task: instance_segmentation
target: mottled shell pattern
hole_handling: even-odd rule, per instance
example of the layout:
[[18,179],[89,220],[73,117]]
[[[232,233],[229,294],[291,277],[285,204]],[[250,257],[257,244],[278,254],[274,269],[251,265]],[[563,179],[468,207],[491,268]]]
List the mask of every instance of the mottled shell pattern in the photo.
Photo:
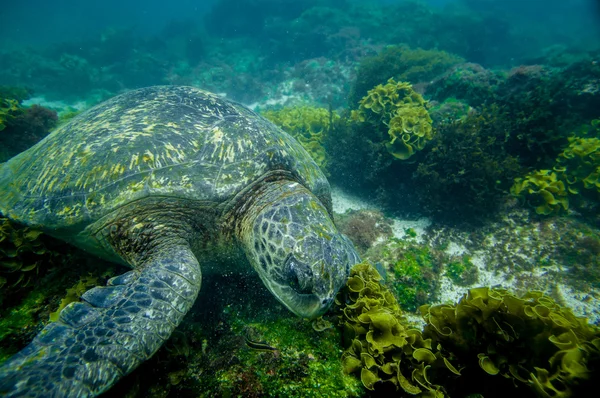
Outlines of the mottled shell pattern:
[[0,165],[0,212],[16,221],[50,230],[70,230],[74,233],[102,217],[130,202],[147,197],[168,197],[202,201],[215,206],[229,199],[270,171],[277,170],[286,171],[323,201],[331,213],[329,186],[322,172],[298,142],[263,118],[240,105],[193,87],[156,86],[127,92],[90,109],[59,128],[33,147]]

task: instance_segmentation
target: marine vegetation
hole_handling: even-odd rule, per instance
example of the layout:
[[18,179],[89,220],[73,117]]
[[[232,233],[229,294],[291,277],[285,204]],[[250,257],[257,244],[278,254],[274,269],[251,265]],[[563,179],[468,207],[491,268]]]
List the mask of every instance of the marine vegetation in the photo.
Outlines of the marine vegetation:
[[561,179],[562,176],[551,170],[538,170],[529,173],[523,177],[516,178],[514,184],[511,188],[511,193],[515,196],[522,198],[531,206],[535,208],[536,213],[542,215],[558,214],[566,211],[569,207],[569,192],[565,184]]
[[470,112],[460,119],[441,121],[436,127],[437,133],[430,144],[430,148],[419,161],[413,176],[412,186],[422,208],[425,212],[450,221],[461,221],[467,217],[474,220],[493,216],[496,212],[509,190],[514,178],[520,175],[522,170],[517,158],[507,153],[505,138],[509,131],[508,126],[500,109],[496,106],[484,107],[478,112]]
[[443,73],[452,66],[463,62],[462,58],[444,51],[434,50],[412,49],[407,46],[387,46],[376,56],[368,57],[361,61],[349,98],[349,104],[356,104],[374,87],[391,79],[410,83],[414,85],[421,82],[426,82]]
[[[600,138],[594,137],[590,138],[574,137],[569,137],[569,146],[559,155],[555,169],[557,172],[564,173],[566,182],[570,193],[579,193],[585,190],[594,192],[597,199],[600,192]],[[600,120],[595,120],[594,123],[600,127]]]
[[373,245],[378,239],[388,239],[394,234],[391,227],[392,221],[388,219],[380,212],[376,210],[360,210],[356,211],[352,210],[336,217],[336,224],[341,232],[351,239],[359,253],[365,254]]
[[455,66],[445,73],[434,80],[431,84],[427,86],[426,94],[433,99],[439,101],[443,101],[450,98],[466,101],[471,106],[479,108],[485,105],[491,105],[495,98],[495,92],[503,79],[500,73],[486,69],[480,65],[471,63],[464,63]]
[[328,157],[323,144],[324,139],[329,132],[332,124],[341,118],[337,113],[326,109],[310,106],[298,106],[296,107],[286,107],[276,110],[266,110],[260,113],[268,119],[298,140],[320,167],[325,170],[327,169]]
[[30,92],[24,88],[0,86],[0,162],[4,161],[20,152],[25,150],[33,145],[46,136],[51,129],[56,125],[58,118],[56,112],[38,105],[34,105],[27,107],[22,105],[22,101],[30,96]]
[[438,286],[438,276],[442,270],[443,264],[450,261],[441,251],[415,242],[411,239],[403,240],[395,238],[391,238],[386,241],[376,245],[366,253],[365,259],[374,263],[381,263],[384,269],[389,270],[387,283],[391,286],[401,308],[406,311],[415,311],[419,306],[432,301],[436,299],[436,293]]
[[568,143],[567,138],[574,127],[598,117],[598,107],[600,103],[600,91],[595,88],[600,77],[600,66],[596,63],[597,55],[592,53],[586,59],[561,69],[549,68],[538,65],[528,65],[514,68],[509,72],[506,81],[496,89],[496,102],[506,114],[505,118],[510,124],[511,133],[507,140],[507,151],[514,156],[518,156],[522,165],[537,169],[551,169],[558,155]]
[[[568,138],[569,144],[558,156],[553,170],[538,170],[530,172],[524,177],[515,179],[511,192],[514,195],[523,199],[529,204],[535,208],[536,213],[543,215],[563,213],[569,209],[570,199],[574,197],[579,199],[581,194],[589,196],[596,205],[600,200],[600,139],[593,135],[599,131],[600,123],[597,119],[591,122],[592,137],[572,136]],[[587,135],[591,129],[583,129]]]
[[20,110],[19,102],[17,100],[4,98],[0,98],[0,131],[4,130],[11,121],[14,120],[15,114],[17,114]]
[[445,275],[449,277],[455,285],[462,286],[472,285],[478,281],[478,270],[471,261],[471,258],[467,255],[463,255],[458,259],[447,262],[445,269]]
[[402,315],[399,305],[393,295],[381,282],[381,277],[369,263],[364,262],[354,266],[345,288],[341,290],[336,299],[336,304],[341,306],[340,324],[343,330],[343,342],[345,350],[342,356],[343,370],[349,374],[356,374],[367,389],[378,391],[402,391],[411,395],[438,397],[445,397],[445,388],[436,381],[436,374],[446,372],[446,376],[461,374],[446,357],[441,356],[440,347],[432,344],[431,340],[423,337],[421,331],[410,327]]
[[63,286],[73,285],[75,289],[68,289],[63,306],[79,298],[91,280],[103,281],[114,273],[114,267],[103,264],[88,262],[89,255],[78,251],[34,229],[16,224],[4,218],[0,218],[0,280],[3,284],[0,289],[0,363],[26,346],[40,329],[51,317],[51,312],[60,307],[59,301],[65,292]]
[[308,397],[319,398],[325,396],[344,398],[364,396],[364,389],[359,379],[343,374],[340,354],[341,331],[332,325],[338,319],[330,314],[312,322],[295,317],[282,306],[277,304],[261,287],[261,281],[251,275],[210,275],[205,280],[205,288],[201,294],[202,305],[195,306],[171,337],[155,355],[115,386],[111,392],[116,396],[128,396],[157,398],[169,396],[196,397],[252,397],[279,396],[303,398]]
[[541,292],[531,291],[519,298],[505,289],[485,287],[470,289],[457,304],[423,305],[419,310],[426,324],[422,330],[418,330],[407,321],[393,295],[382,282],[382,278],[367,261],[353,267],[345,289],[340,290],[336,299],[345,350],[342,356],[343,370],[360,378],[365,388],[380,393],[403,391],[411,395],[442,397],[478,394],[494,396],[516,394],[524,396],[534,393],[542,397],[575,397],[590,387],[592,375],[600,371],[600,328],[589,324],[587,319],[575,316],[570,309],[563,307]]
[[579,396],[590,388],[595,381],[591,379],[591,375],[600,371],[600,328],[590,325],[585,318],[576,317],[570,309],[561,306],[552,299],[540,292],[531,291],[519,298],[505,289],[483,287],[469,290],[456,305],[424,305],[419,309],[427,323],[421,335],[434,347],[438,347],[443,356],[452,360],[452,364],[460,370],[461,375],[452,386],[453,395],[460,396],[476,394],[500,396],[518,393],[522,395],[527,394],[530,389],[541,397],[564,397]]
[[432,120],[426,108],[426,102],[421,95],[414,91],[411,85],[405,82],[397,82],[391,77],[385,85],[380,84],[368,91],[367,95],[360,100],[358,109],[353,111],[351,116],[354,121],[361,123],[367,122],[377,129],[386,129],[389,136],[385,144],[389,153],[396,158],[402,160],[407,160],[418,151],[422,150],[433,137]]
[[40,266],[43,262],[47,261],[50,252],[40,237],[41,231],[18,225],[3,217],[0,217],[0,288],[3,294],[0,297],[0,304],[7,291],[13,291],[28,285],[32,278],[39,272]]

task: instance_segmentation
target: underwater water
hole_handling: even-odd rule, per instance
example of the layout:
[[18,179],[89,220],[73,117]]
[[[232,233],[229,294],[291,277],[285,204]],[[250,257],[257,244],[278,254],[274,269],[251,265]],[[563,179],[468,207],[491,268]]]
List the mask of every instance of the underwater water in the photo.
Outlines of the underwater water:
[[253,397],[504,396],[585,397],[600,373],[600,4],[594,0],[294,0],[116,1],[90,2],[29,0],[0,5],[0,396]]

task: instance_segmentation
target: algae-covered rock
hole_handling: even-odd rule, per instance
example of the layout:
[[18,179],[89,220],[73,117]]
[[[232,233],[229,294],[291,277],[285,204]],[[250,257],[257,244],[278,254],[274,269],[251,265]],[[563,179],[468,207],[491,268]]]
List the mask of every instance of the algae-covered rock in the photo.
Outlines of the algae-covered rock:
[[[574,136],[568,138],[569,144],[558,156],[553,170],[540,170],[534,171],[521,178],[516,178],[510,193],[522,198],[535,207],[537,213],[545,215],[561,213],[569,208],[569,198],[578,198],[573,195],[587,194],[598,203],[600,196],[600,150],[600,139],[596,137]],[[600,132],[600,120],[593,120],[590,128],[597,133]]]

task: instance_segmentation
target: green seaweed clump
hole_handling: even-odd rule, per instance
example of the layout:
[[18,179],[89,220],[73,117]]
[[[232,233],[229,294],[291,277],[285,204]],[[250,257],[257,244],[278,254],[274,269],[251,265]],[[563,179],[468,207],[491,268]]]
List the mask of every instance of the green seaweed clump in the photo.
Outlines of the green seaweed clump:
[[328,158],[323,145],[323,141],[330,129],[332,124],[341,117],[334,112],[330,112],[328,109],[309,106],[300,106],[296,107],[287,107],[277,110],[267,110],[262,112],[263,116],[297,139],[321,168],[325,169],[328,162]]
[[[465,61],[460,57],[445,51],[436,50],[412,49],[405,45],[398,46],[387,46],[377,55],[363,59],[358,69],[356,78],[350,93],[350,103],[356,103],[366,94],[368,90],[390,78],[415,84],[422,82],[428,82],[440,75],[451,67]],[[416,4],[411,4],[412,8]]]
[[536,213],[542,215],[559,214],[569,209],[569,199],[568,195],[570,190],[565,184],[560,175],[551,170],[538,170],[529,173],[523,178],[516,178],[513,186],[510,191],[512,195],[522,198],[528,203],[535,208]]
[[555,171],[565,174],[567,184],[571,193],[580,193],[582,189],[593,190],[600,193],[600,139],[595,137],[591,138],[573,137],[569,137],[569,145],[559,156],[555,167]]
[[33,333],[38,329],[38,314],[42,309],[47,298],[45,292],[38,290],[33,290],[27,294],[19,305],[9,308],[3,309],[0,319],[0,364],[16,353],[30,341]]
[[[0,217],[0,286],[3,290],[3,295],[6,294],[6,288],[17,289],[28,285],[32,277],[36,275],[43,260],[48,251],[46,247],[40,238],[43,232],[26,227],[22,227],[12,223],[9,219]],[[0,303],[2,299],[0,296]]]
[[455,260],[451,261],[446,264],[446,269],[445,273],[452,281],[455,285],[464,286],[470,285],[474,283],[478,280],[478,270],[471,261],[470,257],[467,255],[462,255],[459,260]]
[[[569,196],[587,193],[591,194],[593,199],[598,200],[600,191],[600,139],[596,137],[573,136],[568,138],[569,144],[558,156],[553,170],[538,170],[530,173],[523,178],[516,178],[510,193],[516,196],[524,198],[535,207],[537,213],[543,215],[554,214],[563,212],[569,208]],[[600,132],[600,120],[594,120],[591,124],[591,129]],[[589,131],[584,134],[589,135]]]
[[411,85],[405,82],[397,82],[391,77],[385,85],[378,85],[371,89],[366,96],[361,99],[358,110],[354,110],[351,115],[352,119],[358,122],[370,122],[379,128],[383,125],[387,128],[390,141],[385,143],[387,151],[398,159],[404,160],[408,159],[418,151],[423,149],[428,141],[433,138],[432,120],[426,108],[426,102],[421,95],[414,91]]
[[[50,313],[49,317],[49,321],[53,322],[57,321],[60,313],[67,305],[73,302],[79,301],[80,297],[88,290],[93,287],[99,284],[98,277],[92,276],[90,273],[90,275],[82,277],[74,286],[66,290],[66,295],[61,301],[56,311]],[[110,271],[108,271],[102,276],[105,277],[110,276]]]
[[425,305],[419,308],[427,324],[423,331],[423,338],[430,341],[432,346],[442,346],[444,356],[455,358],[461,369],[461,378],[469,381],[454,384],[459,391],[453,391],[453,395],[462,396],[477,394],[500,396],[521,391],[521,395],[527,394],[531,388],[541,397],[570,397],[589,390],[592,373],[600,371],[600,329],[589,324],[585,318],[576,317],[570,309],[562,307],[549,297],[540,292],[529,292],[520,298],[503,289],[483,287],[469,290],[456,305]]
[[391,270],[388,274],[388,283],[392,288],[402,310],[407,311],[415,311],[422,305],[435,300],[435,293],[438,286],[437,277],[444,261],[443,253],[428,246],[416,243],[412,237],[407,240],[391,238],[383,244],[377,245],[367,252],[365,258],[373,263],[379,262],[387,270]]
[[438,375],[461,374],[446,358],[441,355],[439,346],[433,345],[431,339],[424,339],[419,330],[409,328],[393,295],[385,286],[380,283],[381,277],[376,270],[367,261],[354,266],[346,285],[337,296],[336,303],[342,307],[341,323],[343,327],[343,338],[345,350],[342,356],[342,362],[345,373],[359,375],[364,386],[369,390],[388,391],[403,391],[408,394],[432,397],[445,397],[445,389],[435,381]]
[[13,99],[0,98],[0,131],[4,130],[10,122],[14,119],[15,115],[19,113],[21,109],[18,101]]

